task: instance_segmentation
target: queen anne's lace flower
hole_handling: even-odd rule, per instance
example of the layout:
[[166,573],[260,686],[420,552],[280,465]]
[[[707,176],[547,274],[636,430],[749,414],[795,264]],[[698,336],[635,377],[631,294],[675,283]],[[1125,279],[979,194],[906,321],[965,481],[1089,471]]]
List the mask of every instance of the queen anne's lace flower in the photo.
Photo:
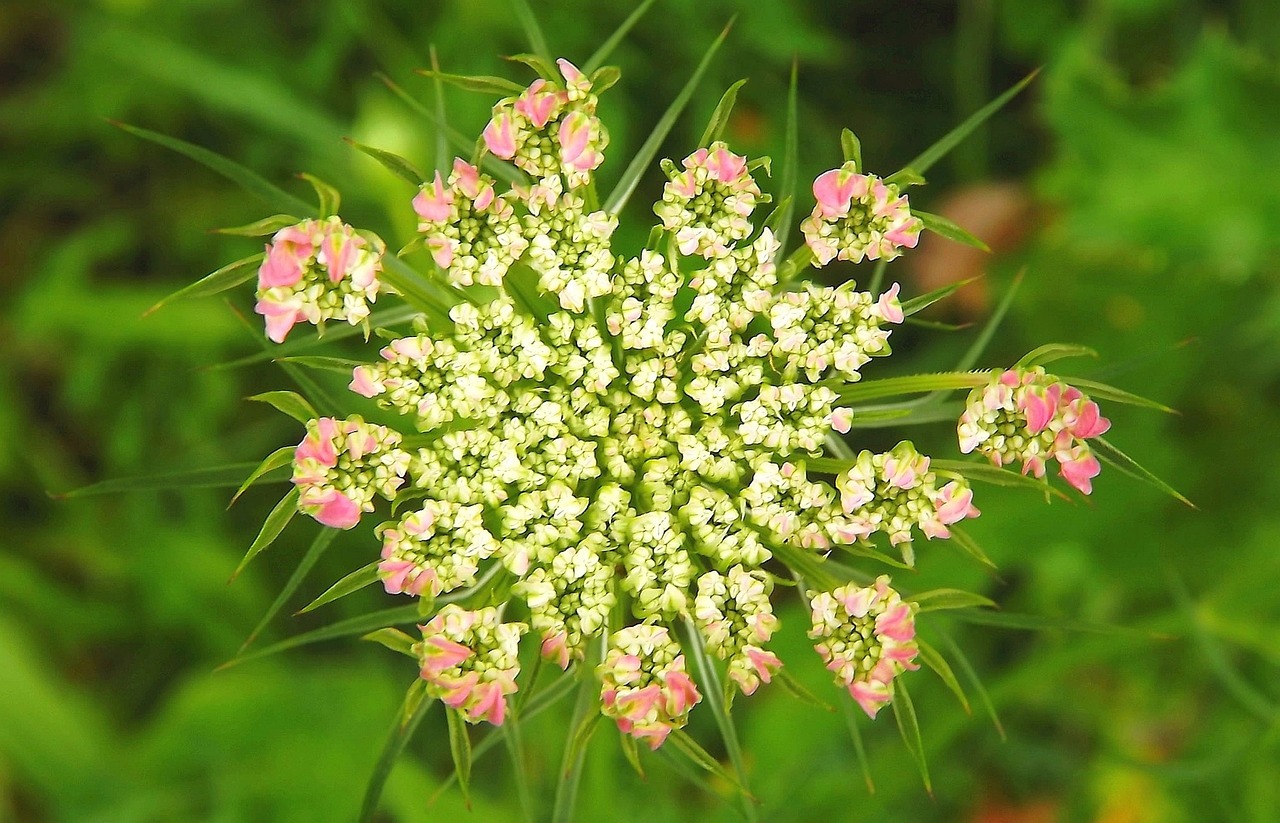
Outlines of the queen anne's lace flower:
[[1092,491],[1092,479],[1100,472],[1100,464],[1086,441],[1105,433],[1110,427],[1110,420],[1101,416],[1098,405],[1077,389],[1046,373],[1042,366],[1029,369],[1011,369],[995,375],[990,383],[971,391],[958,427],[961,452],[966,454],[975,451],[985,455],[997,466],[1020,463],[1022,473],[1044,478],[1047,460],[1057,460],[1061,477],[1085,495]]
[[813,212],[800,225],[818,266],[824,266],[835,258],[857,263],[865,259],[890,260],[900,255],[902,248],[915,248],[923,223],[910,213],[907,196],[899,194],[897,186],[872,175],[858,173],[855,162],[849,161],[839,168],[823,173],[814,182],[813,191],[817,204]]
[[684,727],[690,709],[702,699],[697,687],[686,672],[684,655],[665,627],[642,623],[619,631],[612,635],[608,652],[597,673],[602,683],[601,702],[602,714],[615,720],[621,731],[648,742],[655,749],[662,744],[671,731]]
[[918,652],[915,636],[915,608],[890,587],[888,576],[880,576],[872,587],[860,588],[849,584],[811,597],[812,627],[808,636],[818,641],[815,648],[839,683],[847,687],[851,695],[869,716],[874,718],[880,709],[893,698],[893,679],[903,671],[919,668],[914,662]]
[[407,515],[397,523],[382,524],[379,529],[383,543],[382,559],[378,566],[378,574],[388,593],[435,596],[475,582],[478,563],[493,555],[499,548],[497,541],[486,529],[482,520],[483,505],[461,505],[448,501],[427,500],[421,508]]
[[[499,606],[471,611],[449,604],[424,625],[414,649],[429,692],[474,721],[501,723],[519,671],[517,648],[525,623],[501,623],[502,609],[525,614],[543,656],[563,668],[589,660],[601,682],[601,712],[656,749],[701,698],[671,628],[679,625],[725,665],[731,683],[748,696],[775,678],[783,662],[767,647],[779,623],[769,599],[781,567],[830,589],[842,567],[822,561],[835,548],[867,557],[872,536],[881,532],[910,559],[914,533],[945,539],[953,524],[978,515],[969,485],[955,471],[935,471],[910,442],[847,460],[829,443],[868,411],[852,398],[884,396],[877,386],[853,386],[876,359],[890,354],[889,335],[906,317],[896,283],[881,294],[801,282],[797,266],[892,258],[915,245],[922,225],[896,187],[847,163],[814,181],[815,209],[801,225],[808,246],[783,261],[784,228],[753,227],[754,209],[769,200],[752,177],[753,164],[718,141],[664,167],[668,177],[649,242],[633,257],[614,252],[616,216],[598,207],[592,179],[607,143],[591,79],[561,59],[558,77],[545,77],[494,107],[481,149],[528,176],[508,189],[461,158],[421,188],[413,202],[420,232],[439,270],[422,274],[449,313],[431,312],[381,349],[381,361],[355,366],[349,388],[417,430],[410,438],[358,418],[312,420],[293,461],[299,508],[329,527],[352,528],[378,495],[395,501],[392,518],[377,527],[383,550],[376,574],[388,593],[430,598],[472,586],[467,599]],[[1068,482],[1086,492],[1098,465],[1086,442],[1109,426],[1089,399],[1039,369],[1008,370],[972,393],[960,425],[961,447],[1042,477],[1048,458],[1057,459]],[[364,320],[375,293],[383,245],[331,218],[304,222],[276,234],[260,273],[259,308],[277,342],[300,320]],[[842,586],[811,596],[814,641],[829,668],[870,716],[892,699],[894,677],[915,665],[914,613],[881,576],[872,587]]]
[[747,695],[753,694],[761,682],[768,683],[782,664],[776,655],[764,648],[778,625],[769,597],[772,587],[772,580],[761,571],[748,571],[739,564],[730,569],[726,576],[712,570],[698,579],[694,613],[696,624],[705,637],[708,649],[719,657],[728,661],[729,678]]
[[838,477],[837,484],[844,516],[831,521],[832,536],[837,542],[846,543],[867,538],[876,532],[885,532],[893,545],[911,544],[913,529],[918,529],[931,539],[950,537],[947,526],[980,514],[972,503],[972,491],[964,480],[954,480],[939,488],[936,475],[929,469],[930,459],[917,451],[911,442],[903,441],[888,453],[876,454],[864,450],[858,456],[853,466]]
[[464,286],[474,283],[498,286],[511,264],[520,257],[527,244],[509,197],[495,194],[493,179],[480,173],[477,168],[460,159],[456,159],[446,187],[438,171],[432,183],[424,185],[412,203],[420,219],[419,231],[425,235],[427,246],[437,264],[446,271],[454,284]]
[[419,660],[421,677],[428,685],[428,693],[439,698],[449,707],[459,710],[465,719],[473,723],[486,720],[494,725],[502,725],[505,718],[507,696],[518,691],[516,678],[519,673],[518,646],[520,637],[528,628],[522,623],[502,623],[497,609],[489,607],[471,612],[450,603],[426,624],[421,626],[422,640],[414,644],[413,653]]
[[[561,59],[557,63],[563,78],[563,85],[540,77],[517,97],[504,99],[494,107],[492,119],[483,132],[483,139],[488,150],[498,157],[511,162],[540,182],[532,198],[553,200],[561,188],[579,188],[591,180],[591,174],[603,160],[603,151],[608,143],[608,133],[595,115],[598,100],[591,90],[592,84],[586,76],[567,60]],[[557,178],[562,175],[565,182],[561,184]]]
[[295,450],[292,481],[300,491],[298,508],[327,526],[343,529],[355,527],[363,512],[372,512],[375,494],[391,500],[403,482],[410,455],[398,448],[401,435],[385,427],[366,423],[357,415],[343,420],[322,417],[307,424],[307,435]]
[[667,230],[673,232],[681,254],[715,258],[724,256],[737,243],[748,238],[753,228],[749,219],[757,204],[768,203],[770,198],[762,193],[747,169],[747,158],[729,152],[724,142],[715,142],[709,147],[700,149],[684,159],[683,170],[678,171],[673,163],[664,160],[663,168],[670,180],[664,188],[663,199],[653,208]]
[[335,216],[324,220],[311,219],[279,230],[267,246],[264,261],[259,269],[256,312],[265,318],[267,335],[273,342],[283,342],[294,324],[304,321],[322,327],[326,320],[344,320],[354,326],[363,323],[369,316],[368,304],[375,301],[381,287],[377,278],[385,248],[381,240],[371,235],[362,235]]

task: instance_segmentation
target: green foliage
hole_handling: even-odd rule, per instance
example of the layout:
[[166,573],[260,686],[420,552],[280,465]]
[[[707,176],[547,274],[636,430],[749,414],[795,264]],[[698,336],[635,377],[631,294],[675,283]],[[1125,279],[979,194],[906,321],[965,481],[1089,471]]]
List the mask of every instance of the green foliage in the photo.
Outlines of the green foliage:
[[[1007,728],[1010,740],[958,712],[951,685],[922,672],[907,676],[937,799],[926,798],[892,720],[857,718],[855,743],[827,712],[775,688],[734,706],[761,819],[962,820],[992,806],[1046,806],[1063,819],[1272,820],[1280,815],[1274,711],[1279,653],[1276,485],[1265,469],[1277,455],[1277,239],[1280,233],[1275,4],[1252,0],[1221,6],[1107,0],[1083,12],[1065,2],[995,4],[987,49],[957,42],[949,14],[933,22],[906,8],[834,18],[824,3],[664,2],[637,7],[537,4],[551,46],[591,72],[607,61],[624,66],[610,156],[634,155],[728,16],[742,16],[655,156],[690,145],[730,82],[750,77],[723,129],[736,149],[782,157],[778,182],[789,209],[806,209],[808,180],[840,158],[826,137],[850,124],[866,144],[872,171],[908,166],[930,177],[910,198],[928,210],[966,177],[948,162],[917,163],[910,156],[973,109],[954,86],[952,53],[988,60],[989,94],[1043,63],[1041,79],[967,139],[1051,208],[1020,251],[996,250],[984,282],[1000,297],[1021,264],[1030,272],[1017,299],[994,307],[1007,321],[981,363],[1011,363],[1043,339],[1079,340],[1113,364],[1123,352],[1154,352],[1119,379],[1074,363],[1085,379],[1166,401],[1183,415],[1162,417],[1090,388],[1117,425],[1112,438],[1202,507],[1198,514],[1105,468],[1088,513],[1057,504],[1010,518],[1019,489],[981,488],[982,517],[962,538],[1001,568],[996,581],[972,558],[926,543],[917,591],[953,577],[1017,615],[1074,614],[1088,626],[1131,626],[1133,633],[1002,631],[931,612],[952,625],[937,644],[975,709]],[[412,77],[433,41],[452,73],[503,74],[488,54],[530,49],[519,19],[506,1],[432,5],[350,3],[280,19],[269,7],[131,3],[5,9],[0,37],[12,53],[0,123],[21,161],[0,168],[9,279],[0,385],[0,461],[6,546],[0,561],[0,820],[352,820],[390,722],[393,747],[366,815],[398,820],[519,818],[517,792],[491,752],[506,736],[479,732],[472,748],[472,818],[464,810],[452,783],[445,719],[421,699],[406,727],[400,682],[413,663],[349,638],[416,620],[416,611],[366,587],[280,626],[234,668],[215,673],[286,585],[299,557],[284,537],[228,587],[223,582],[282,490],[248,486],[229,516],[223,507],[262,455],[299,437],[295,422],[241,399],[273,388],[275,357],[357,356],[360,331],[340,326],[255,355],[222,300],[179,300],[141,321],[142,312],[222,261],[258,253],[262,240],[205,233],[258,220],[265,213],[215,176],[101,125],[113,117],[237,158],[262,181],[289,181],[300,169],[315,169],[344,192],[347,213],[391,237],[411,231],[405,182],[449,161],[435,144],[471,154],[434,108],[432,83]],[[644,783],[605,733],[584,749],[577,819],[737,821],[726,751],[708,743],[715,773],[685,755],[640,753]],[[520,715],[531,796],[552,797],[568,719],[563,679],[534,697]],[[808,694],[836,698],[799,627],[778,638],[788,677]],[[366,559],[336,542],[286,600],[301,606]],[[961,371],[962,335],[929,345],[903,330],[911,372]],[[470,131],[487,115],[484,99],[448,89],[449,121]],[[948,443],[949,408],[907,409],[925,440]],[[341,136],[395,155],[375,164],[342,147]],[[376,65],[431,116],[409,107],[369,72]],[[907,257],[881,272],[920,293]],[[303,215],[310,209],[262,188],[265,206]],[[373,327],[406,325],[404,310],[377,311]],[[793,55],[799,64],[793,119],[785,116]],[[320,388],[340,392],[342,376],[312,368]],[[652,169],[635,177],[638,190],[658,185]],[[714,741],[711,721],[690,736]],[[43,491],[84,490],[54,502]],[[783,624],[804,624],[795,603]],[[149,477],[107,485],[101,477]]]

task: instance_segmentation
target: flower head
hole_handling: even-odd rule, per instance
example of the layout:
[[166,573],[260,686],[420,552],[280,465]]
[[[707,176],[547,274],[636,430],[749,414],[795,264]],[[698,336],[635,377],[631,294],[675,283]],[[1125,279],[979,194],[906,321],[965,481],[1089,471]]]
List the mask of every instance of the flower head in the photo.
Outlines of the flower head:
[[772,587],[771,579],[761,571],[749,571],[737,564],[725,576],[715,571],[707,572],[698,579],[694,612],[695,624],[706,640],[707,647],[712,653],[728,662],[729,678],[746,694],[751,695],[762,682],[767,684],[782,664],[778,657],[764,647],[778,626],[769,597]]
[[699,149],[683,160],[683,169],[679,170],[669,161],[664,161],[663,168],[670,180],[664,188],[663,198],[654,208],[665,229],[675,233],[675,239],[682,255],[697,255],[708,258],[723,257],[735,244],[749,237],[753,228],[749,218],[757,205],[769,202],[769,196],[762,193],[749,173],[747,159],[729,151],[725,143],[716,141],[711,146]]
[[369,315],[368,303],[375,301],[381,287],[377,277],[385,249],[381,240],[371,235],[362,235],[336,217],[323,220],[312,219],[279,230],[267,246],[264,261],[259,269],[256,312],[265,318],[267,335],[273,342],[282,343],[296,322],[306,322],[322,327],[326,320],[344,320],[352,325],[363,323]]
[[518,655],[518,641],[527,628],[523,623],[502,623],[497,609],[490,607],[470,611],[449,603],[427,623],[421,626],[422,640],[414,644],[413,651],[419,660],[421,677],[428,685],[428,693],[439,698],[449,707],[460,711],[466,720],[473,723],[485,720],[497,726],[503,724],[506,712],[506,698],[518,690],[516,678],[520,670]]
[[977,517],[979,513],[972,503],[972,492],[965,481],[958,478],[940,487],[936,474],[929,469],[930,459],[917,451],[911,442],[903,441],[889,452],[878,454],[863,450],[858,456],[853,466],[836,478],[843,515],[830,520],[831,535],[836,542],[847,543],[867,538],[877,532],[885,532],[893,545],[904,545],[904,552],[909,552],[913,529],[919,529],[928,539],[950,537],[948,526],[966,518]]
[[603,151],[608,143],[608,133],[595,115],[597,99],[593,93],[591,81],[571,63],[562,59],[557,61],[564,83],[539,78],[519,95],[502,100],[494,107],[492,118],[483,133],[484,146],[497,157],[510,161],[544,185],[550,186],[556,191],[581,187],[591,181],[591,174],[603,160]]
[[849,161],[839,168],[825,172],[814,181],[813,192],[817,203],[812,213],[800,226],[818,265],[823,266],[836,258],[857,263],[865,259],[890,260],[900,255],[902,248],[915,248],[923,223],[911,215],[907,195],[900,195],[897,186],[873,175],[858,173],[855,162]]
[[391,500],[402,484],[410,456],[398,448],[401,435],[385,427],[366,423],[357,415],[344,420],[321,418],[308,422],[306,438],[295,449],[292,481],[300,490],[298,508],[327,526],[343,529],[354,528],[363,513],[372,511],[375,494]]
[[615,720],[622,732],[647,742],[654,750],[663,743],[672,730],[682,728],[687,721],[688,712],[702,697],[686,671],[685,660],[679,646],[664,627],[642,623],[619,631],[611,636],[606,658],[596,671],[602,685],[602,714]]
[[1079,390],[1046,373],[1042,366],[1029,369],[1010,369],[995,375],[989,384],[974,389],[969,396],[958,426],[960,449],[965,453],[976,451],[988,457],[995,466],[1020,465],[1022,473],[1043,478],[1048,460],[1057,460],[1062,478],[1085,495],[1092,491],[1092,479],[1100,472],[1100,464],[1086,441],[1105,433],[1110,427],[1110,420],[1101,416],[1098,406]]
[[455,162],[446,186],[438,171],[432,183],[424,184],[412,203],[420,219],[419,228],[437,265],[448,272],[450,281],[463,287],[475,283],[494,286],[500,284],[505,273],[527,246],[519,220],[515,215],[509,195],[496,196],[493,179],[459,158]]
[[889,585],[889,578],[881,575],[871,587],[842,586],[830,592],[817,593],[811,597],[812,626],[808,636],[818,641],[815,647],[828,668],[869,716],[874,718],[880,709],[892,700],[894,678],[903,671],[919,668],[914,661],[919,651],[915,640],[914,605],[903,601]]

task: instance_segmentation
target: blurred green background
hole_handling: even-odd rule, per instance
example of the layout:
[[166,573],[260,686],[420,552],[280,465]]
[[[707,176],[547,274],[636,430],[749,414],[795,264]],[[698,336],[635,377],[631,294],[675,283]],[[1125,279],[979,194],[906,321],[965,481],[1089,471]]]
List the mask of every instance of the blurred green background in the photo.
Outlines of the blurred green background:
[[[930,621],[958,643],[991,692],[1007,741],[976,705],[972,717],[928,674],[910,675],[935,789],[927,796],[889,716],[861,724],[876,792],[867,793],[844,721],[772,687],[735,706],[764,820],[1020,822],[1280,821],[1280,486],[1270,469],[1280,451],[1280,3],[1157,0],[894,2],[661,0],[610,60],[625,72],[601,109],[614,138],[604,182],[616,177],[727,18],[740,15],[730,39],[663,152],[682,158],[726,85],[749,76],[728,134],[737,150],[780,157],[788,65],[799,58],[802,180],[839,162],[838,128],[856,129],[871,169],[889,173],[1035,66],[1045,68],[1033,86],[937,167],[912,202],[948,214],[997,248],[982,260],[935,238],[888,269],[909,294],[987,270],[941,317],[957,323],[980,320],[1023,265],[1029,276],[986,363],[1005,365],[1041,342],[1070,341],[1096,347],[1102,359],[1077,368],[1179,408],[1177,418],[1111,405],[1113,441],[1196,501],[1196,512],[1110,469],[1087,504],[1046,504],[1023,493],[983,487],[976,533],[1002,570],[988,577],[944,546],[923,546],[916,586],[965,585],[1017,612],[1119,623],[1168,639],[1064,631],[1024,632]],[[253,490],[227,514],[224,490],[183,490],[58,500],[48,495],[114,476],[252,460],[299,437],[293,423],[242,398],[285,382],[273,365],[208,370],[258,348],[222,299],[177,303],[143,320],[140,314],[163,294],[257,248],[254,242],[206,233],[264,216],[256,202],[206,170],[110,127],[112,117],[211,147],[292,188],[297,171],[313,171],[344,189],[346,219],[406,240],[412,229],[409,187],[340,142],[345,134],[431,166],[433,130],[372,76],[382,70],[426,101],[431,86],[412,74],[435,44],[445,71],[526,77],[496,57],[528,49],[503,0],[286,2],[104,0],[0,5],[0,485],[0,821],[349,821],[413,669],[382,649],[344,639],[213,673],[233,655],[295,566],[312,535],[300,521],[232,586],[225,581],[275,499],[272,491]],[[443,718],[431,714],[389,781],[382,820],[517,820],[519,813],[502,749],[478,763],[470,817],[455,787],[430,800],[451,769]],[[736,811],[650,757],[644,783],[627,766],[609,729],[592,743],[579,806],[581,821],[735,821]],[[372,555],[365,531],[339,540],[268,633],[273,640],[390,603],[370,590],[298,619],[288,613]],[[582,61],[626,15],[630,3],[535,3],[554,51]],[[894,337],[899,367],[930,368],[953,362],[974,333],[913,329]],[[525,728],[535,792],[545,800],[555,783],[565,715],[552,712]],[[799,679],[830,695],[795,601],[785,603],[779,649]],[[477,134],[490,101],[456,90],[447,99],[452,123]],[[648,227],[657,174],[633,198],[630,241]],[[942,456],[955,446],[945,425],[917,439]],[[712,741],[710,717],[697,717],[694,732]]]

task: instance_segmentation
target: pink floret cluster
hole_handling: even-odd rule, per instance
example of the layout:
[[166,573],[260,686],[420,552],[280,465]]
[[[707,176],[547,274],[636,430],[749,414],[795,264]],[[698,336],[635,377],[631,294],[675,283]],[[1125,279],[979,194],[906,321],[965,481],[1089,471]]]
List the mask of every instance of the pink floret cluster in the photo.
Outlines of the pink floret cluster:
[[1037,367],[1028,369],[1010,369],[997,374],[988,385],[977,387],[970,394],[958,426],[960,451],[967,454],[975,451],[986,456],[995,466],[1020,465],[1023,474],[1045,477],[1047,461],[1055,460],[1064,479],[1083,494],[1092,493],[1092,479],[1100,473],[1100,464],[1087,441],[1109,431],[1110,421],[1101,415],[1098,405],[1076,388]]
[[371,235],[361,234],[335,216],[324,220],[312,219],[279,230],[265,248],[265,258],[259,270],[256,311],[265,318],[267,335],[273,342],[282,343],[296,323],[305,322],[322,327],[326,320],[343,320],[355,326],[366,321],[370,312],[368,304],[374,302],[382,286],[377,278],[385,248],[381,240]]

